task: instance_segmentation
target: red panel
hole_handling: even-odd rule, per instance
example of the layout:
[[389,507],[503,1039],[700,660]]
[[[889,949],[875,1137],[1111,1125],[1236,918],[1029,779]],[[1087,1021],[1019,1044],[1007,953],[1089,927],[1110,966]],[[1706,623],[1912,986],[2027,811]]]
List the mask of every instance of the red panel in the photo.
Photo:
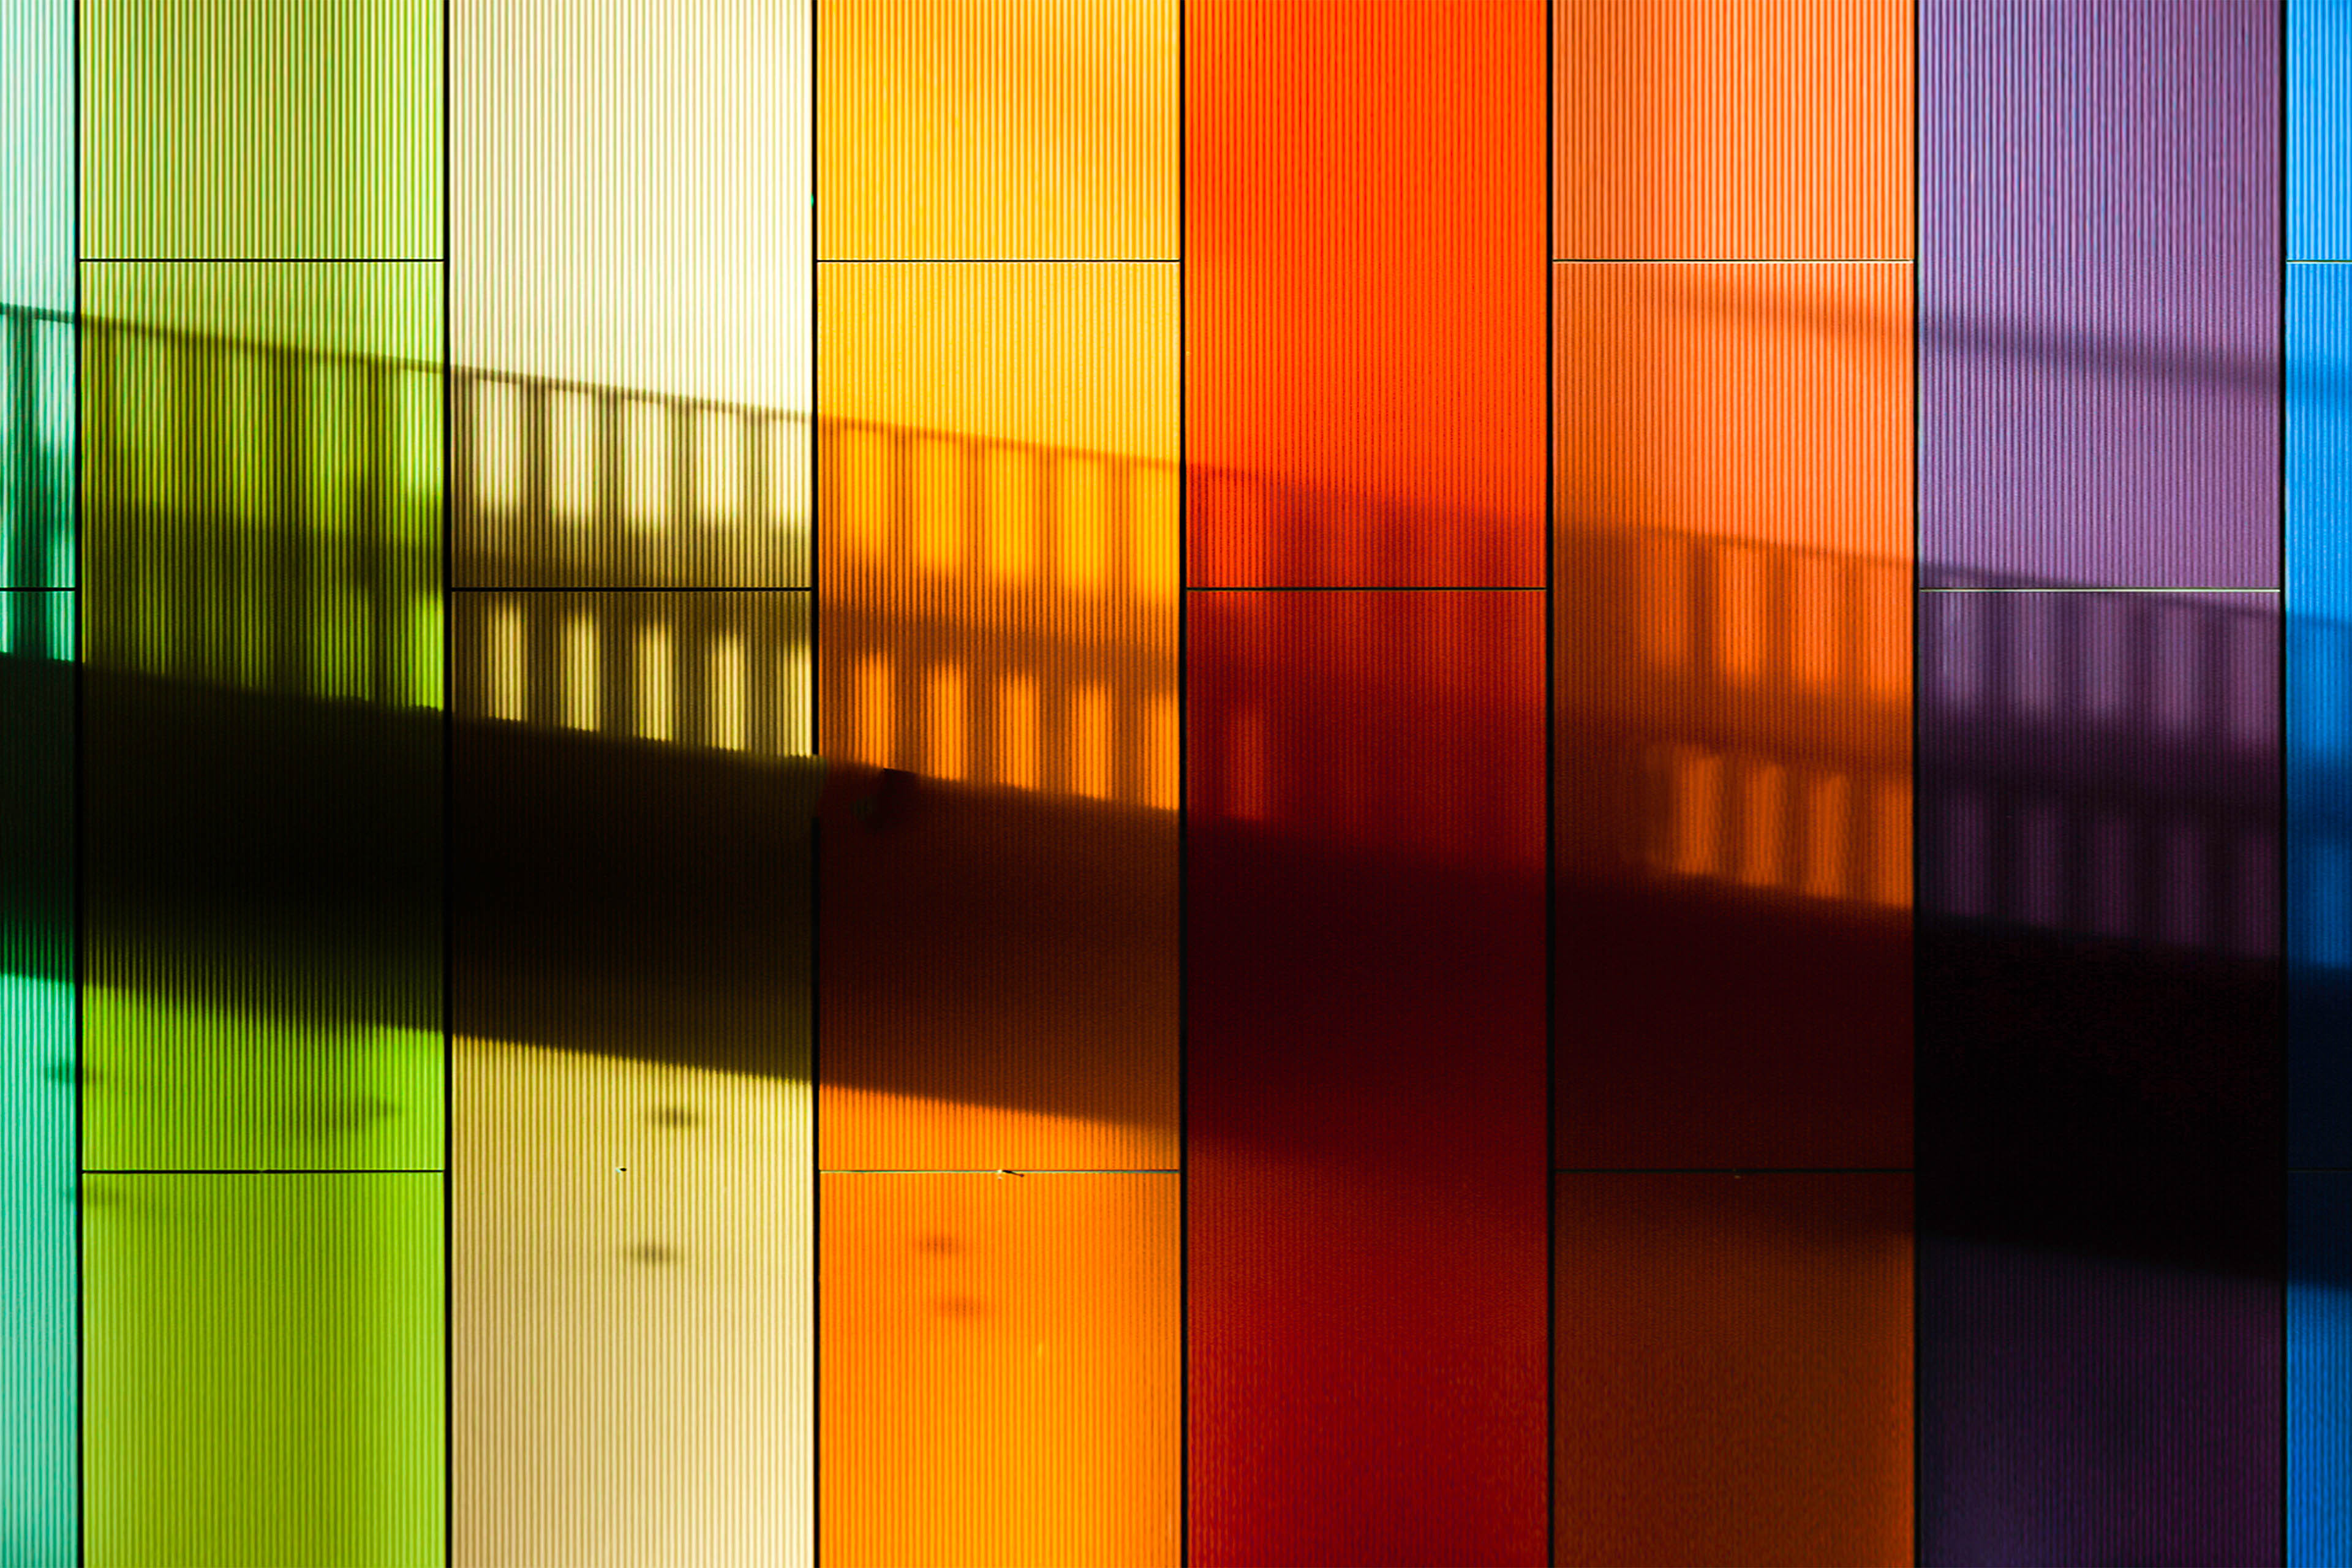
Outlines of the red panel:
[[1512,1564],[1542,1561],[1546,1500],[1543,608],[1535,593],[1234,593],[1190,595],[1189,1065],[1192,1562],[1198,1564]]
[[1187,437],[1191,581],[1196,585],[1533,585],[1543,582],[1543,411],[1547,6],[1542,0],[1202,0],[1187,7]]

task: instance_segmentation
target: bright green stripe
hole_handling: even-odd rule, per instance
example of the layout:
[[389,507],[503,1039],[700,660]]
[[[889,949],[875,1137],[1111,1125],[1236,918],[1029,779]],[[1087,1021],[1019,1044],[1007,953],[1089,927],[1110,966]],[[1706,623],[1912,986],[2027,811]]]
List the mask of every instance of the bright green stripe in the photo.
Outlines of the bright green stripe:
[[83,0],[83,255],[98,257],[419,258],[438,256],[441,230],[440,0]]

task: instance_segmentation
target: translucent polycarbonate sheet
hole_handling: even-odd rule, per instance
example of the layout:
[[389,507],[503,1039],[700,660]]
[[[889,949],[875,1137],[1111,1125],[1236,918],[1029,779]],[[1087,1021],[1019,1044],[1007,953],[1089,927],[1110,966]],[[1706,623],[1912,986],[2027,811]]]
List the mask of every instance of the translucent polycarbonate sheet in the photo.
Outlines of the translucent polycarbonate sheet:
[[445,1495],[442,1177],[437,1173],[310,1173],[271,1175],[192,1173],[90,1176],[85,1184],[85,1511],[88,1568],[334,1563],[357,1568],[417,1568],[444,1560]]
[[77,503],[75,327],[70,315],[0,304],[0,590],[72,586],[76,579]]
[[1909,0],[1570,0],[1554,7],[1555,256],[1588,259],[1856,259],[1905,258],[1911,250],[1913,3]]
[[10,1436],[0,1449],[0,1561],[38,1568],[70,1568],[78,1563],[79,1299],[74,1143],[77,1049],[74,984],[72,595],[19,591],[0,593],[0,1115],[8,1135],[0,1141],[0,1421]]
[[2288,1184],[2289,1277],[2286,1314],[2286,1560],[2291,1568],[2333,1568],[2352,1553],[2352,1174],[2337,1172],[2292,1172]]
[[1920,529],[1923,581],[1946,586],[2021,582],[2097,587],[2271,588],[2279,583],[2277,337],[2280,305],[2280,0],[1924,0],[1918,10]]
[[537,1568],[734,1568],[738,1564],[806,1565],[814,1561],[813,1185],[804,1053],[794,1076],[767,1076],[461,1036],[455,1063],[452,1368],[454,1562]]
[[95,258],[416,258],[440,256],[442,227],[443,5],[427,0],[80,0],[81,255]]
[[2352,566],[2347,542],[2352,524],[2352,265],[2296,265],[2287,268],[2287,378],[2285,470],[2286,757],[2291,1163],[2299,1166],[2352,1166],[2352,1050],[2346,1045],[2352,1016]]
[[763,758],[807,757],[812,754],[809,595],[802,592],[502,592],[469,589],[453,596],[452,679],[457,711],[464,717]]
[[1179,0],[820,0],[819,248],[826,259],[1166,259],[1178,254]]
[[1181,1248],[1178,1180],[1173,1173],[1043,1172],[1022,1174],[827,1172],[822,1178],[822,1562],[829,1568],[1171,1568],[1183,1560]]
[[2352,150],[2352,5],[2344,0],[2285,0],[2286,184],[2286,255],[2293,260],[2352,261],[2352,194],[2342,174],[2347,150]]
[[1554,1322],[1554,1563],[1607,1565],[1874,1563],[1907,1568],[1912,1561],[1912,1184],[1908,1173],[1607,1171],[1562,1173],[1557,1179]]
[[75,0],[0,0],[0,193],[4,193],[8,221],[0,237],[0,305],[68,313],[73,307],[75,261]]
[[404,258],[440,257],[442,221],[442,4],[418,0],[82,0],[82,257],[110,258]]
[[1185,1058],[1192,1553],[1201,1565],[1286,1563],[1531,1564],[1543,1559],[1546,1505],[1545,601],[1528,592],[1193,592],[1188,595]]
[[1185,384],[1189,586],[1533,586],[1544,582],[1545,172],[1547,6],[1539,0],[1318,0],[1312,4],[1192,4],[1185,10]]
[[438,323],[436,264],[94,264],[86,268],[81,424],[84,450],[83,885],[89,927],[87,1164],[100,1169],[431,1168],[440,1164],[441,827]]
[[765,587],[806,585],[812,347],[810,6],[768,0],[463,0],[452,8],[450,351],[454,365],[452,523],[457,582],[468,585]]
[[1176,1154],[1179,522],[1177,268],[1166,264],[876,265],[826,262],[820,270],[823,400],[819,551],[824,594],[818,676],[828,758],[913,774],[905,810],[849,819],[824,836],[824,1163],[829,1167],[1173,1167]]
[[[1909,269],[1897,265],[1608,264],[1556,267],[1555,819],[1558,1128],[1562,1163],[1578,1167],[1899,1167],[1910,1162],[1911,447]],[[1761,1081],[1737,1064],[1771,1061]]]
[[203,684],[414,709],[439,705],[442,426],[437,264],[97,263],[85,268],[80,436],[87,500],[82,571],[91,592],[88,657],[94,665]]
[[2285,1062],[2279,931],[2279,623],[2273,594],[1925,593],[1919,607],[1916,958],[1920,1519],[1921,1559],[1931,1563],[2273,1561],[2280,1540]]
[[1087,454],[1171,462],[1179,455],[1180,272],[1174,264],[905,266],[827,261],[819,267],[818,298],[824,419]]

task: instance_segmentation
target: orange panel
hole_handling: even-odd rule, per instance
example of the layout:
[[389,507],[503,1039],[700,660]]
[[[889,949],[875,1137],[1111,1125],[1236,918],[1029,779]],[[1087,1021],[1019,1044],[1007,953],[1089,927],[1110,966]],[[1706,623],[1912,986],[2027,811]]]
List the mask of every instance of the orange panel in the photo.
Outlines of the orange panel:
[[1046,1568],[1176,1563],[1181,1558],[1181,1345],[1179,1187],[1173,1174],[946,1175],[829,1173],[821,1180],[821,1561],[829,1568]]
[[1910,1563],[1912,1548],[1912,1178],[1897,1173],[1637,1174],[1562,1174],[1557,1219],[1555,1563],[1612,1565]]
[[1541,0],[1197,0],[1187,8],[1186,284],[1190,585],[1527,586],[1543,583],[1544,5]]
[[1901,1166],[1910,1160],[1911,447],[1907,267],[1569,264],[1556,268],[1559,441],[1557,582],[1559,1149],[1572,1166]]
[[1912,254],[1913,0],[1560,0],[1556,11],[1556,256],[1583,258],[1901,258]]
[[1177,247],[1178,0],[819,0],[818,253],[826,258],[1172,258]]
[[823,269],[819,688],[823,755],[916,775],[903,799],[824,833],[821,872],[822,1159],[832,1168],[1165,1167],[1177,1164],[1177,503],[1172,266],[828,266]]

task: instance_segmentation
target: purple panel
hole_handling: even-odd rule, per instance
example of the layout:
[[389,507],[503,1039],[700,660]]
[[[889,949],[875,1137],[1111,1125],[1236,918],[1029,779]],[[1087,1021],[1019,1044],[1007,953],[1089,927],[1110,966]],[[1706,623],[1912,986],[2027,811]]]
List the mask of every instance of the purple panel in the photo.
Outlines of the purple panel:
[[1923,582],[1942,586],[2040,581],[2107,586],[2274,586],[2278,584],[2279,0],[1923,0],[1920,15],[1919,464]]

